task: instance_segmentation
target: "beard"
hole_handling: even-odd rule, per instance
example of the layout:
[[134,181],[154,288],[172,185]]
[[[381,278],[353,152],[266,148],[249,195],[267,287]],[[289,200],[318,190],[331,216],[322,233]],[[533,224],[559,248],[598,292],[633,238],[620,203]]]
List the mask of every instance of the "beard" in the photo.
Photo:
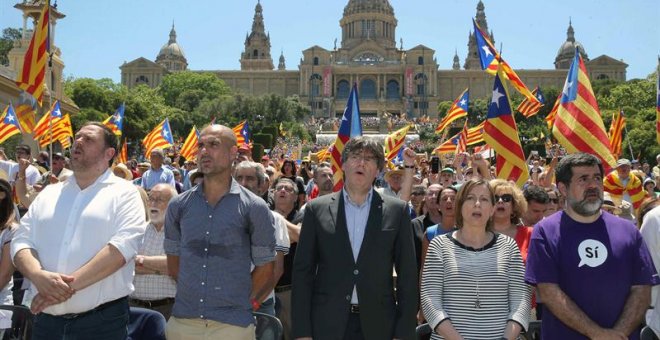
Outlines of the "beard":
[[[584,194],[585,198],[579,200],[574,198],[569,195],[567,198],[567,203],[573,211],[582,216],[587,217],[597,214],[600,210],[604,201],[602,191],[595,189],[590,190],[586,190]],[[594,201],[589,200],[586,196],[592,194],[598,195],[598,199]]]

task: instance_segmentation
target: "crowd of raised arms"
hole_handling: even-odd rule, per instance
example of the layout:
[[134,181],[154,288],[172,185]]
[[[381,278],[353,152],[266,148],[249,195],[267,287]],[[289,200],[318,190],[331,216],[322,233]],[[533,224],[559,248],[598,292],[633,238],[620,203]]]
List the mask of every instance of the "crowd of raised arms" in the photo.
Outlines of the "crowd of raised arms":
[[[197,159],[184,161],[169,149],[153,149],[145,162],[116,163],[117,141],[112,131],[101,123],[89,122],[76,132],[70,154],[35,152],[27,145],[16,146],[13,160],[0,151],[0,283],[2,304],[28,306],[32,320],[28,336],[36,339],[269,339],[280,335],[256,326],[260,319],[281,322],[283,339],[452,339],[639,339],[643,327],[660,335],[660,299],[656,291],[660,261],[660,212],[656,180],[660,180],[660,154],[657,166],[621,159],[609,170],[595,156],[583,153],[541,158],[533,151],[527,161],[530,178],[523,187],[496,176],[496,167],[481,153],[460,153],[448,163],[404,148],[399,164],[387,163],[382,145],[366,137],[352,138],[344,145],[339,162],[314,157],[297,160],[272,155],[254,161],[249,145],[238,145],[233,129],[220,125],[209,125],[200,132]],[[17,311],[0,311],[0,322],[17,322]],[[530,325],[540,326],[539,334],[532,335]]]

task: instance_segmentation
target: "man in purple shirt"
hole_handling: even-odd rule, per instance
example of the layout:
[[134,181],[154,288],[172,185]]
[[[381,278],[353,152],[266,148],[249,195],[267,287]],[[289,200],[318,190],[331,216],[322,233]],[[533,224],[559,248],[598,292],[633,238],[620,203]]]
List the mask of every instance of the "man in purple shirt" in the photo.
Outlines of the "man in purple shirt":
[[559,164],[556,171],[556,179],[559,190],[566,198],[566,206],[563,212],[547,217],[537,224],[532,235],[527,261],[526,281],[536,287],[545,307],[542,320],[542,339],[639,339],[640,324],[650,303],[651,285],[656,284],[657,275],[647,248],[638,231],[632,223],[605,212],[600,212],[603,201],[603,166],[595,156],[583,153],[577,153],[565,157]]

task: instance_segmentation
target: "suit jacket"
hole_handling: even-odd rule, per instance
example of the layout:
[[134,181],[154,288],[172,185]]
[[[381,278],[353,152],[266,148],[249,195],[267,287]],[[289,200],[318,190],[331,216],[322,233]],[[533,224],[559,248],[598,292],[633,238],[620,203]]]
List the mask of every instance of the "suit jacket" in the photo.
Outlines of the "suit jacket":
[[[415,253],[411,224],[406,203],[396,198],[382,195],[373,190],[368,220],[357,261],[354,260],[347,228],[342,191],[320,197],[308,203],[304,215],[302,228],[294,261],[292,288],[292,331],[294,337],[312,336],[316,339],[342,339],[348,321],[352,292],[355,285],[359,302],[362,331],[366,339],[414,339],[418,301],[418,292]],[[394,289],[393,267],[397,271],[396,293]]]

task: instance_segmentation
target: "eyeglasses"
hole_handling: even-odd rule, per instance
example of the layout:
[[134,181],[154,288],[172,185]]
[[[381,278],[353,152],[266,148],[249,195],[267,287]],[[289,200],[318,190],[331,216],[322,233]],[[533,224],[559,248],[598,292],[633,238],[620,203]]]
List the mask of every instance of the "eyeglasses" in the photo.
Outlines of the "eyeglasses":
[[294,188],[289,186],[276,186],[275,189],[276,192],[279,191],[283,190],[287,192],[288,193],[292,193],[294,192]]
[[559,200],[558,198],[550,198],[549,201],[554,204],[558,204]]
[[149,197],[148,200],[148,202],[153,203],[160,204],[169,202],[169,200],[164,198],[159,198]]
[[352,154],[348,156],[348,160],[352,162],[355,162],[364,161],[368,163],[376,163],[377,158],[373,156],[369,155],[353,154]]
[[423,192],[412,192],[411,195],[422,196],[420,195],[425,195],[425,193]]
[[499,202],[501,200],[506,203],[511,202],[512,202],[513,198],[513,195],[509,194],[504,194],[502,195],[495,195],[495,202]]

